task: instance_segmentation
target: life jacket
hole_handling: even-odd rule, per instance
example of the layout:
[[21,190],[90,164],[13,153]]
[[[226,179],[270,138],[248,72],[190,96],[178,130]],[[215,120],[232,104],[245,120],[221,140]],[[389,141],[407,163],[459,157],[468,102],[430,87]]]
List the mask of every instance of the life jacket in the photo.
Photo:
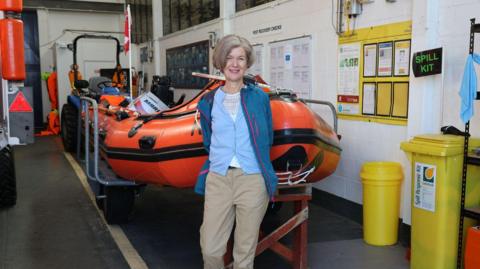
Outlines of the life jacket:
[[120,89],[123,89],[124,87],[125,80],[125,76],[122,70],[118,71],[116,68],[112,76],[112,82],[113,86],[115,86]]
[[47,79],[47,88],[49,97],[51,104],[51,110],[55,110],[56,108],[58,111],[58,97],[57,78],[57,72],[52,72],[48,78]]
[[39,136],[56,135],[60,133],[60,121],[58,111],[58,99],[57,76],[57,72],[52,72],[46,81],[47,83],[47,88],[49,99],[51,103],[51,110],[47,118],[48,124],[46,130],[40,132]]

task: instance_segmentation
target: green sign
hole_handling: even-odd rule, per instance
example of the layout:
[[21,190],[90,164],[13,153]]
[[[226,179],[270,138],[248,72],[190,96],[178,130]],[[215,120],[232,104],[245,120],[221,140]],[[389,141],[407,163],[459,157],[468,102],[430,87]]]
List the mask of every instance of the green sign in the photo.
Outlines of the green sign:
[[419,77],[438,74],[442,73],[442,48],[437,48],[435,49],[418,52],[413,55],[412,67],[415,77]]

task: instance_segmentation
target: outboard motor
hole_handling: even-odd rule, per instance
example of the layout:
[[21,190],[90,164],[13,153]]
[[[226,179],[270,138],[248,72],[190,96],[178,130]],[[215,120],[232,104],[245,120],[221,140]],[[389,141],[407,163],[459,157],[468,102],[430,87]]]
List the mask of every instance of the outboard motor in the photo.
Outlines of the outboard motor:
[[164,103],[171,107],[175,105],[174,100],[174,94],[171,88],[171,81],[170,77],[166,76],[160,76],[154,75],[152,81],[151,92],[156,96]]

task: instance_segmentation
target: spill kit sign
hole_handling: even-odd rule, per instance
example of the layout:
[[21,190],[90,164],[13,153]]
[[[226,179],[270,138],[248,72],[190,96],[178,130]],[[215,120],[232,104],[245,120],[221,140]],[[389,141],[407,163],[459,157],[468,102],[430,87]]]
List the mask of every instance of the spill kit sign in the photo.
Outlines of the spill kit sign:
[[428,164],[420,163],[415,163],[414,184],[414,189],[413,202],[415,207],[418,208],[430,211],[435,212],[435,205],[436,183],[436,166]]
[[442,73],[442,48],[437,48],[435,49],[418,52],[413,55],[412,67],[415,77],[420,77],[438,74]]

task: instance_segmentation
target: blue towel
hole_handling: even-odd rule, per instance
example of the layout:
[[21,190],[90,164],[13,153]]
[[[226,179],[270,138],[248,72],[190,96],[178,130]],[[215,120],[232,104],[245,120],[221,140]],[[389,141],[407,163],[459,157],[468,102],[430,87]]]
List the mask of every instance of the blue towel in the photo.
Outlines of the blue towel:
[[461,108],[460,117],[464,123],[468,122],[474,114],[474,100],[476,99],[477,85],[477,79],[473,62],[480,64],[480,55],[476,54],[470,54],[467,59],[461,86],[459,94],[461,98]]

